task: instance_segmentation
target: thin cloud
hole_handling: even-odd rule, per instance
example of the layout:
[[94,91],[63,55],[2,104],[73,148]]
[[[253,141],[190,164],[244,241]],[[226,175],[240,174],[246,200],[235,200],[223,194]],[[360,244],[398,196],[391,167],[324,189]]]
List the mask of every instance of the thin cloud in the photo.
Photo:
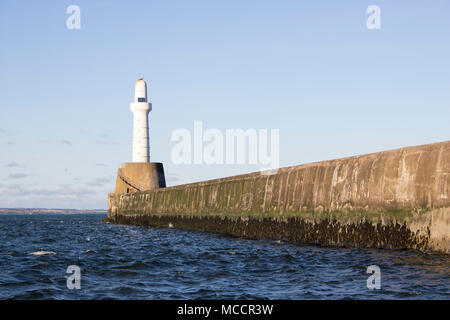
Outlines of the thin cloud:
[[101,187],[108,183],[111,183],[111,180],[109,179],[104,178],[100,178],[93,181],[87,183],[87,185],[92,186]]
[[118,145],[118,143],[113,141],[102,140],[98,140],[97,139],[96,144],[105,145],[110,145],[110,146],[114,145]]
[[72,142],[68,140],[60,140],[60,143],[64,145],[70,145],[71,147],[72,143]]
[[37,196],[42,197],[49,197],[53,198],[58,197],[76,198],[82,196],[90,195],[94,192],[86,188],[75,188],[68,185],[67,186],[61,185],[57,189],[43,188],[28,189],[23,187],[21,184],[10,184],[8,185],[4,185],[5,188],[1,194],[1,196],[6,195],[8,196],[23,197]]
[[171,183],[180,181],[180,179],[179,174],[175,173],[168,173],[167,172],[166,177],[167,182]]
[[96,163],[95,166],[100,167],[104,167],[107,166],[103,163]]
[[15,135],[19,132],[17,131],[12,131],[1,128],[0,129],[0,135],[10,136]]
[[14,173],[16,174],[11,174],[7,177],[10,179],[18,179],[27,177],[29,175],[22,173]]
[[5,165],[5,167],[12,168],[16,167],[20,167],[21,165],[18,163],[14,161],[11,162]]
[[63,184],[58,184],[58,188],[61,189],[67,189],[65,190],[70,189],[72,188],[72,185],[70,184],[65,183]]
[[2,196],[26,196],[30,193],[27,190],[23,189],[22,185],[18,184],[10,184],[4,186],[4,190],[2,192]]

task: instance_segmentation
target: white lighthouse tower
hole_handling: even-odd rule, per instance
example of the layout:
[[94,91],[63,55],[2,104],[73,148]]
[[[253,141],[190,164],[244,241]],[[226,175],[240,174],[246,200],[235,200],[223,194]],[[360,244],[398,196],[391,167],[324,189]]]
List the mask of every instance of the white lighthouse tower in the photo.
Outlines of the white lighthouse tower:
[[[133,134],[132,157],[132,162],[122,163],[122,167],[118,169],[117,174],[115,194],[138,192],[154,190],[166,187],[164,170],[162,162],[150,162],[149,130],[148,119],[148,115],[152,108],[151,104],[147,99],[147,87],[144,79],[139,79],[135,85],[135,93],[134,102],[130,103],[130,108],[133,114]],[[110,194],[110,197],[114,197],[114,194]]]
[[141,78],[135,83],[135,95],[134,102],[130,103],[130,108],[133,113],[134,120],[133,121],[133,135],[132,158],[132,162],[150,162],[150,156],[149,133],[148,119],[148,115],[152,108],[151,104],[147,100],[147,87],[145,81]]

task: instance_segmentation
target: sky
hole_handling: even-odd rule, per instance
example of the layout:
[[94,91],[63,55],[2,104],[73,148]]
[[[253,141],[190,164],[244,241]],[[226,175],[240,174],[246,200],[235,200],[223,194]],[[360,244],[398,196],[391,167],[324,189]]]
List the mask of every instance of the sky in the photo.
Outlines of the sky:
[[[353,1],[349,0],[289,1],[36,1],[0,0],[0,207],[29,207],[103,209],[107,207],[107,193],[114,191],[117,168],[131,160],[133,116],[128,106],[133,99],[135,81],[142,76],[147,81],[149,98],[154,108],[149,115],[150,129],[151,161],[163,162],[168,186],[258,171],[260,164],[175,164],[170,154],[176,143],[170,139],[174,131],[183,127],[193,133],[194,121],[202,121],[204,129],[279,129],[279,167],[295,165],[410,146],[450,140],[450,2],[443,0]],[[381,29],[368,29],[366,22],[370,15],[365,11],[371,4],[380,7]],[[66,11],[71,4],[80,7],[80,29],[68,29],[66,23],[70,15]]]

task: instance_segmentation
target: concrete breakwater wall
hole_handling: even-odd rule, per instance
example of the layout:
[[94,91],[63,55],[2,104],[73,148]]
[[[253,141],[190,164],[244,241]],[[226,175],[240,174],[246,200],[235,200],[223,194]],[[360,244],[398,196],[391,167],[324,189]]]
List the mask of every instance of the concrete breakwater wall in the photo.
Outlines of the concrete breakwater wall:
[[450,252],[450,141],[438,143],[284,168],[279,169],[275,174],[265,175],[259,172],[148,191],[125,194],[110,194],[108,200],[108,220],[112,222],[159,226],[172,225],[179,228],[228,233],[249,238],[283,239],[323,245],[386,248],[412,248]]

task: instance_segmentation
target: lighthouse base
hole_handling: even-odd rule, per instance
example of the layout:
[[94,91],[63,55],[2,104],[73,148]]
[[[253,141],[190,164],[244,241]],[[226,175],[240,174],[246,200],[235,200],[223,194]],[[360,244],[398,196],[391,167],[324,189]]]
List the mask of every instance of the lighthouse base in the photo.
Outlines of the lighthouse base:
[[118,169],[117,174],[115,193],[129,193],[153,190],[166,187],[165,177],[163,164],[158,162],[144,162],[140,163],[136,162],[130,162],[128,163],[123,163],[121,168]]

